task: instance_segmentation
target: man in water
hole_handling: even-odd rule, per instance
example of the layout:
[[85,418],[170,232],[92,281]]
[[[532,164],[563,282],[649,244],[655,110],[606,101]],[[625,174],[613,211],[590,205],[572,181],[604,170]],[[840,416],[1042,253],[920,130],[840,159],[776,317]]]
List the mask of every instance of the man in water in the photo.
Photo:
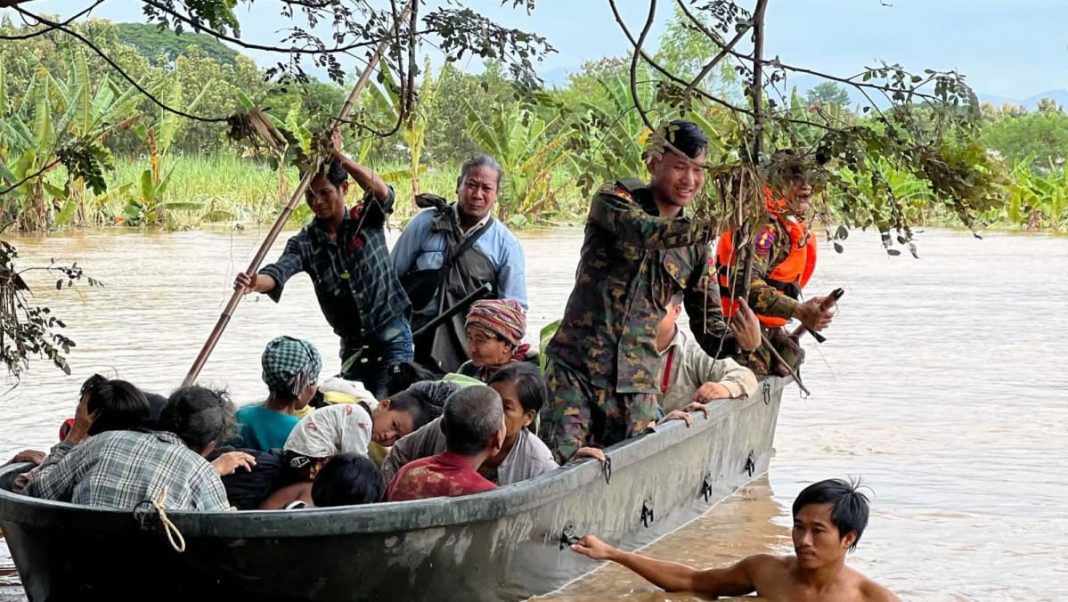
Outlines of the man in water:
[[[281,257],[255,274],[238,274],[234,286],[247,292],[264,293],[277,303],[288,280],[301,271],[310,275],[323,314],[341,340],[342,378],[359,381],[377,397],[385,396],[388,379],[395,365],[413,360],[412,335],[408,320],[410,305],[389,260],[385,234],[387,216],[393,210],[394,192],[377,174],[342,154],[340,133],[332,132],[332,154],[312,179],[306,193],[306,200],[315,218],[288,241]],[[365,193],[361,203],[346,211],[345,200],[350,175]]]
[[709,281],[708,259],[712,225],[694,220],[683,211],[701,192],[705,181],[707,136],[695,123],[678,119],[659,128],[644,156],[651,182],[627,178],[605,185],[592,199],[574,287],[559,328],[548,345],[545,375],[550,400],[543,412],[541,434],[562,465],[584,446],[605,447],[639,434],[657,419],[661,391],[657,376],[660,359],[656,345],[657,327],[674,295],[682,295],[694,337],[706,353],[718,358],[749,352],[760,346],[759,324],[744,303],[729,328],[722,317],[717,287]]
[[592,535],[587,535],[571,546],[574,551],[596,560],[610,560],[621,564],[655,585],[669,592],[688,591],[710,596],[743,596],[754,592],[763,599],[797,602],[811,601],[830,602],[892,602],[900,600],[892,592],[845,565],[846,554],[855,548],[867,524],[869,512],[867,496],[858,491],[857,484],[831,478],[805,487],[794,501],[792,538],[796,554],[787,556],[760,554],[750,556],[727,568],[699,570],[677,563],[657,560],[611,547]]

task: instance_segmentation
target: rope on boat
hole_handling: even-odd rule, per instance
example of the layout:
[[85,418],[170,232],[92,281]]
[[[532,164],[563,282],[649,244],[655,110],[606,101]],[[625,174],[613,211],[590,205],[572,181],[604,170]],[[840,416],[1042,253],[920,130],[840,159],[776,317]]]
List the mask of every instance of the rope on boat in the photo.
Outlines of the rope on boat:
[[[166,500],[167,489],[165,485],[154,500],[144,500],[133,513],[139,521],[142,528],[147,531],[146,520],[152,510],[156,513],[163,528],[164,533],[171,547],[178,553],[184,553],[186,549],[186,543],[184,537],[178,528],[167,515],[163,502]],[[148,506],[148,510],[143,509],[144,504]]]

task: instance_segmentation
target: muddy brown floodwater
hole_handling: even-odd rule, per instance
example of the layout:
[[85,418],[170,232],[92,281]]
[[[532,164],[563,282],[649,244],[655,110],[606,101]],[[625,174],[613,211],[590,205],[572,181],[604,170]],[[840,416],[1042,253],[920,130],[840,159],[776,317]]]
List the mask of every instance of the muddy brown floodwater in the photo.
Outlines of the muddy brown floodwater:
[[[1063,350],[1068,331],[1068,237],[992,233],[977,241],[968,233],[932,230],[919,236],[920,259],[886,257],[875,236],[853,235],[843,256],[822,245],[821,264],[809,290],[821,294],[841,285],[847,291],[825,345],[807,344],[809,358],[802,374],[814,395],[802,400],[793,386],[786,390],[770,472],[687,526],[651,545],[646,551],[659,557],[707,566],[725,564],[753,552],[789,552],[790,501],[806,483],[833,476],[859,476],[875,491],[871,521],[850,563],[910,600],[1068,600],[1068,379]],[[18,387],[0,397],[0,462],[22,448],[46,449],[55,442],[60,422],[72,413],[78,385],[93,372],[122,376],[151,391],[166,392],[180,382],[225,302],[235,271],[245,266],[263,232],[118,233],[109,231],[41,239],[16,238],[24,267],[54,258],[79,262],[107,288],[55,291],[54,279],[31,277],[39,302],[50,306],[70,324],[69,333],[77,342],[70,378],[37,361]],[[324,351],[325,372],[338,367],[336,340],[320,315],[308,279],[297,277],[278,306],[264,298],[243,303],[202,375],[202,382],[226,383],[239,404],[261,399],[259,356],[265,342],[282,333],[310,338]],[[561,314],[571,287],[582,231],[564,230],[522,236],[526,251],[531,333]],[[664,594],[615,567],[605,567],[551,595],[554,600],[692,600],[693,596]],[[0,539],[0,598],[20,599],[10,557]]]

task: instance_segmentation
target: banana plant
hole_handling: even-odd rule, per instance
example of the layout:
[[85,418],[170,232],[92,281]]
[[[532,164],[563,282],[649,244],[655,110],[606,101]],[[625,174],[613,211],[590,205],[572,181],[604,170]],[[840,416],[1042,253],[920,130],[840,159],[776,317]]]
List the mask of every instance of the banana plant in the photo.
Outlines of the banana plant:
[[[10,106],[6,89],[6,72],[0,62],[0,108],[5,117],[0,120],[0,178],[9,186],[39,172],[41,177],[32,178],[12,192],[15,203],[4,208],[21,230],[41,230],[73,223],[84,225],[95,220],[85,205],[88,187],[102,194],[105,187],[100,168],[110,165],[110,153],[100,144],[106,137],[133,122],[139,97],[134,89],[121,90],[107,77],[95,84],[91,82],[84,52],[68,48],[68,72],[62,80],[55,77],[41,65],[36,69],[19,106]],[[56,185],[48,175],[62,163],[67,166],[67,177],[63,185]]]
[[554,173],[570,158],[564,149],[575,133],[570,127],[561,127],[558,118],[545,119],[533,109],[515,101],[488,111],[485,107],[476,108],[468,105],[466,122],[468,135],[486,152],[494,157],[504,169],[503,189],[499,191],[498,218],[507,223],[521,227],[532,221],[539,221],[548,216],[542,213],[547,206],[555,206],[561,189],[566,182],[554,179]]
[[[149,160],[149,167],[142,172],[139,186],[140,196],[130,198],[122,213],[123,221],[129,225],[165,225],[167,215],[164,194],[173,168],[164,175],[163,162],[183,124],[183,118],[156,106],[154,118],[151,122],[139,122],[132,129],[141,138]],[[190,102],[185,103],[183,86],[173,71],[156,84],[154,93],[165,101],[168,106],[184,106],[186,111],[193,112],[203,98],[211,85],[209,81]]]

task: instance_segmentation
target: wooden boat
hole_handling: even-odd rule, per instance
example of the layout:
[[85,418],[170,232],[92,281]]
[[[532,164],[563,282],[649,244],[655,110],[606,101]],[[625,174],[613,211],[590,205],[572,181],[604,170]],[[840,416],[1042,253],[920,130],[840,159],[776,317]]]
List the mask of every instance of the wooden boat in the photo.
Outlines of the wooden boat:
[[715,403],[709,420],[697,416],[691,429],[679,421],[607,449],[610,469],[594,460],[582,461],[532,480],[469,497],[283,512],[173,513],[167,515],[187,542],[185,553],[178,553],[168,542],[155,511],[114,511],[32,499],[9,492],[19,466],[0,469],[0,529],[5,535],[28,598],[34,602],[62,600],[301,600],[516,600],[548,592],[595,568],[597,564],[567,550],[567,540],[590,531],[630,549],[643,545],[694,518],[768,468],[784,381],[769,377],[749,399]]

